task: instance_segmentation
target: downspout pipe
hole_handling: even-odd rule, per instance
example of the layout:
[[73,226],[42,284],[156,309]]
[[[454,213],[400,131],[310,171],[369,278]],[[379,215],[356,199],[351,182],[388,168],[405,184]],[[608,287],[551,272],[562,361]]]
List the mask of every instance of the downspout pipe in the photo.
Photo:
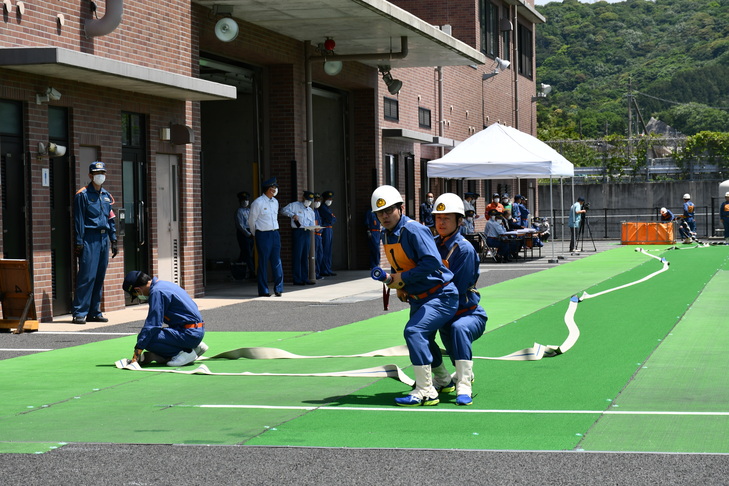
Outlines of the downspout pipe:
[[121,21],[123,12],[123,0],[106,0],[106,11],[104,17],[100,19],[96,19],[94,18],[86,20],[84,24],[84,30],[87,38],[107,35],[115,30],[119,25]]

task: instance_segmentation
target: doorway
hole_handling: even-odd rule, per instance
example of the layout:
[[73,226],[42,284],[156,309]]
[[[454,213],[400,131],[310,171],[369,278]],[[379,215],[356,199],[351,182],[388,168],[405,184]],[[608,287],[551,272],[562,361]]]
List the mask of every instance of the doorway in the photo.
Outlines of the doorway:
[[23,149],[22,110],[22,103],[13,101],[0,101],[0,177],[2,182],[3,242],[3,257],[7,259],[24,259],[28,258],[27,245],[26,192],[25,162]]
[[122,116],[122,208],[123,212],[118,219],[117,231],[123,233],[124,263],[124,270],[125,274],[133,270],[139,270],[150,274],[149,261],[149,237],[147,211],[146,205],[147,199],[147,176],[146,141],[145,137],[146,129],[145,117],[141,114],[124,112]]
[[158,268],[156,274],[161,279],[180,284],[180,270],[179,247],[180,242],[179,221],[179,178],[178,174],[179,162],[177,155],[158,154],[155,159],[157,188],[156,192],[157,200],[157,247],[158,253],[157,258]]

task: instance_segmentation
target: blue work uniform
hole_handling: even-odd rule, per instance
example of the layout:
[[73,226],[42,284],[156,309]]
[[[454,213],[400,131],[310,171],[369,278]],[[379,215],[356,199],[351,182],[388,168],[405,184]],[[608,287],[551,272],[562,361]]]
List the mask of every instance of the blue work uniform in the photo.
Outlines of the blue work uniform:
[[74,197],[74,212],[75,246],[84,246],[79,261],[79,266],[76,283],[76,291],[72,311],[74,317],[94,317],[102,315],[100,306],[105,275],[108,266],[109,252],[109,241],[116,242],[117,238],[115,220],[112,210],[113,198],[111,194],[102,187],[97,191],[93,183],[79,190]]
[[432,213],[433,209],[433,205],[426,202],[422,202],[420,206],[420,222],[429,228],[434,228],[434,219]]
[[[315,236],[314,240],[315,244],[315,267],[316,279],[322,279],[321,269],[323,260],[323,243],[322,228],[320,228],[315,230]],[[314,209],[315,217],[315,222],[316,226],[321,226],[321,218],[318,207],[317,209]]]
[[440,355],[440,350],[431,350],[429,343],[436,331],[443,327],[456,313],[458,306],[458,291],[451,281],[453,274],[444,265],[439,256],[432,234],[428,228],[403,215],[393,230],[385,230],[381,233],[386,255],[392,267],[391,273],[400,273],[404,286],[401,290],[406,293],[410,308],[409,319],[403,332],[412,364],[416,366],[430,365],[435,360],[443,361],[441,356],[434,357],[434,352]]
[[[479,305],[480,295],[475,287],[479,277],[479,258],[472,244],[462,236],[458,231],[446,238],[436,237],[436,246],[446,266],[453,274],[453,282],[459,292],[459,300],[458,309],[454,317],[439,330],[441,339],[451,360],[454,365],[456,360],[472,360],[472,343],[483,335],[487,319],[486,311]],[[434,360],[440,353],[434,353],[433,367],[438,367],[442,363]],[[431,340],[431,346],[436,344]]]
[[253,200],[249,217],[250,230],[254,234],[259,257],[258,262],[258,295],[270,295],[268,283],[268,266],[270,262],[274,286],[274,290],[279,293],[283,292],[283,273],[280,255],[281,244],[278,221],[279,201],[264,194]]
[[[205,332],[203,320],[196,304],[186,292],[176,284],[158,279],[154,277],[151,282],[148,314],[143,327],[138,335],[136,348],[150,351],[166,358],[171,358],[183,350],[188,352],[198,346],[202,340]],[[169,326],[163,328],[163,323]]]
[[506,258],[508,256],[509,248],[509,243],[502,238],[502,235],[507,231],[497,218],[491,218],[486,222],[485,229],[486,242],[489,247],[497,249],[497,254],[502,257]]
[[[281,210],[281,214],[290,218],[293,236],[292,272],[294,284],[304,285],[309,280],[308,276],[309,270],[309,256],[311,245],[311,232],[303,227],[312,227],[315,223],[315,215],[313,209],[304,205],[302,201],[296,201],[287,205]],[[296,215],[299,223],[298,226],[293,218]]]
[[720,216],[723,223],[724,229],[724,236],[725,240],[729,238],[729,201],[726,201],[721,204],[720,209]]
[[322,229],[322,246],[321,275],[326,276],[333,275],[332,262],[333,240],[333,226],[336,222],[336,217],[328,205],[322,204],[319,209]]
[[[696,223],[694,218],[695,214],[695,207],[693,201],[688,200],[683,203],[683,215],[686,222],[691,232],[694,234],[696,233]],[[685,235],[686,238],[690,235]]]
[[669,222],[673,221],[675,217],[673,213],[669,210],[667,208],[665,213],[661,213],[660,218],[661,222]]
[[370,269],[380,266],[380,254],[381,226],[379,221],[373,211],[367,210],[365,217],[365,225],[367,229],[367,233],[369,253],[369,257]]
[[246,264],[247,270],[247,277],[250,278],[255,275],[254,254],[254,238],[250,231],[249,223],[250,207],[240,207],[236,210],[235,217],[236,233],[240,251],[238,261]]

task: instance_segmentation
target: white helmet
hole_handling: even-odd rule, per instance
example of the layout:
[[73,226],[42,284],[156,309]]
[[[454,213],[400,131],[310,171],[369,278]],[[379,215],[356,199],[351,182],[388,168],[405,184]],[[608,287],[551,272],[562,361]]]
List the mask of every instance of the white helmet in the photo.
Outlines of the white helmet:
[[440,214],[453,213],[458,214],[463,217],[465,217],[464,205],[462,199],[454,193],[444,193],[437,198],[434,204],[433,214]]
[[660,210],[660,211],[662,214],[667,212],[667,208],[663,207]]
[[683,195],[683,199],[688,200],[686,199],[691,199],[691,197],[689,193],[687,193]]
[[385,209],[398,203],[403,203],[402,197],[398,190],[394,187],[389,185],[384,185],[379,187],[372,193],[371,200],[371,208],[373,212],[379,211]]

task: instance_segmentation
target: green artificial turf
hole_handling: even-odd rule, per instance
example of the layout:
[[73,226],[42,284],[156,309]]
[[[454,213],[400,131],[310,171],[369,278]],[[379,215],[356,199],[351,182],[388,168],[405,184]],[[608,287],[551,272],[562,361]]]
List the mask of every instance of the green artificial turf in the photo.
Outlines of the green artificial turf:
[[[719,268],[726,268],[727,248],[713,247],[688,251],[666,251],[670,270],[646,282],[580,302],[574,319],[582,334],[573,348],[561,356],[530,362],[476,360],[473,407],[457,407],[453,395],[445,395],[439,407],[408,409],[394,407],[393,399],[410,391],[408,387],[392,379],[267,376],[206,376],[117,370],[112,362],[130,355],[135,338],[131,336],[0,361],[4,399],[0,405],[0,453],[42,447],[31,443],[82,442],[284,445],[336,447],[380,447],[553,450],[576,449],[635,450],[635,441],[611,439],[629,426],[602,411],[655,406],[656,385],[643,386],[647,391],[630,400],[631,380],[642,377],[643,367],[676,337],[676,324],[696,305],[698,316],[707,310],[699,297]],[[591,294],[637,280],[661,268],[661,263],[626,247],[622,247],[481,290],[488,316],[487,333],[473,345],[475,356],[500,356],[538,343],[558,345],[568,336],[564,318],[571,295]],[[207,333],[208,356],[236,348],[256,346],[278,347],[300,355],[356,354],[402,344],[402,330],[408,314],[407,309],[318,333]],[[304,373],[348,370],[395,363],[410,373],[408,357],[275,360],[204,360],[212,372]],[[695,446],[695,437],[679,438],[657,432],[650,446],[663,451]],[[674,370],[659,370],[650,383],[673,378]],[[667,417],[653,416],[644,420],[659,429]],[[714,403],[729,402],[726,389],[713,396]],[[694,404],[678,401],[675,405],[699,410],[702,396]],[[729,445],[714,441],[714,449],[729,453]],[[686,435],[697,421],[685,416]],[[696,345],[715,352],[701,338]],[[688,374],[680,383],[695,385]],[[689,337],[680,335],[679,344]]]

